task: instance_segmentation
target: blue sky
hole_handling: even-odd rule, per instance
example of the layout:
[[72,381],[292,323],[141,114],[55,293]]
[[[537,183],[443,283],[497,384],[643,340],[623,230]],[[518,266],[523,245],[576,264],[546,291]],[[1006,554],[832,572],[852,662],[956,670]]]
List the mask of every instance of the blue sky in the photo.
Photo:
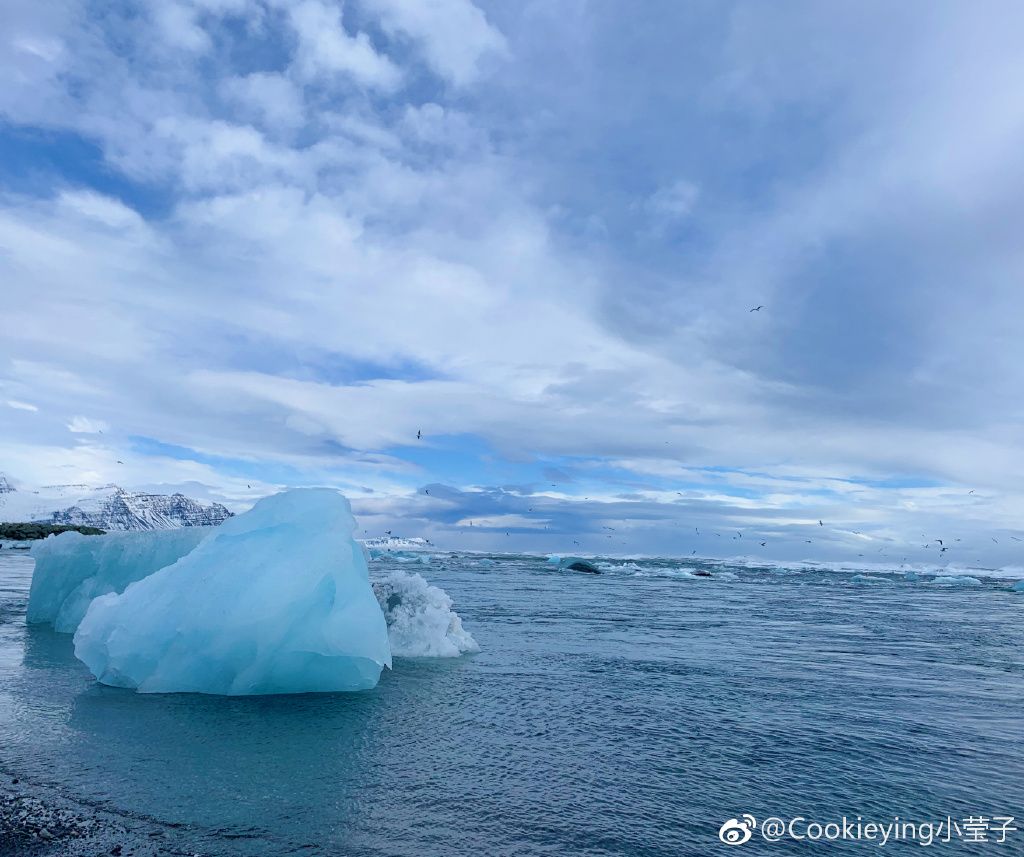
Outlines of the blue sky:
[[31,484],[114,482],[217,499],[239,509],[282,485],[329,484],[345,490],[366,530],[422,535],[451,548],[608,551],[833,559],[936,559],[935,538],[962,538],[954,564],[1024,564],[1016,543],[1024,510],[1022,283],[1024,9],[1019,4],[671,2],[400,0],[168,0],[111,4],[46,0],[5,4],[0,32],[0,325],[0,469]]

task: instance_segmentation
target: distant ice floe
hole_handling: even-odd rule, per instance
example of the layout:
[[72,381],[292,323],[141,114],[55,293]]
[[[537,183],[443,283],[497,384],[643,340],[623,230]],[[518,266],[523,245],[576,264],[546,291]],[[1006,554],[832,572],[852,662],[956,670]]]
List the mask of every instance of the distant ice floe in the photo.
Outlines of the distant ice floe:
[[937,576],[931,582],[935,584],[946,585],[957,585],[978,586],[982,585],[980,579],[970,576]]
[[382,579],[374,580],[372,586],[378,602],[385,617],[392,656],[402,658],[457,657],[465,653],[479,652],[480,648],[470,633],[464,629],[460,618],[452,609],[452,600],[441,588],[430,585],[419,573],[395,570]]
[[1011,591],[1020,592],[1024,592],[1024,578],[1016,583],[1011,587],[1010,586]]

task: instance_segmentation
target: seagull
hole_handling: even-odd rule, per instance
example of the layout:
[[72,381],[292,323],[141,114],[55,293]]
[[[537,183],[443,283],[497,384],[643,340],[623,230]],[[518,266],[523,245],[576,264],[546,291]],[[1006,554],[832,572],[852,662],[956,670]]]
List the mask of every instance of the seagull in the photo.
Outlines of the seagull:
[[392,531],[385,531],[387,535],[391,535],[392,533]]
[[812,543],[811,540],[806,540],[806,543]]
[[696,550],[692,551],[691,555],[692,555],[696,554]]
[[820,519],[819,522],[819,526],[823,526],[823,523]]
[[974,492],[973,488],[972,490],[967,493],[969,494],[973,494]]
[[579,542],[575,540],[573,542],[574,544],[579,545]]
[[944,542],[940,539],[936,539],[937,543],[939,543],[941,546],[943,543]]
[[116,463],[121,464],[123,465],[123,461],[118,460]]
[[750,312],[760,311],[763,307],[763,304],[759,306],[754,308],[749,311]]
[[251,489],[251,485],[247,484],[247,488],[250,489]]
[[760,546],[766,546],[766,542],[759,543],[762,545]]
[[738,531],[735,532],[737,532],[739,537],[742,537],[742,533]]
[[421,439],[421,432],[419,429],[417,432],[417,439]]
[[944,552],[949,549],[945,547],[941,548],[940,552]]
[[427,489],[425,489],[425,494],[428,494],[429,496],[429,490]]

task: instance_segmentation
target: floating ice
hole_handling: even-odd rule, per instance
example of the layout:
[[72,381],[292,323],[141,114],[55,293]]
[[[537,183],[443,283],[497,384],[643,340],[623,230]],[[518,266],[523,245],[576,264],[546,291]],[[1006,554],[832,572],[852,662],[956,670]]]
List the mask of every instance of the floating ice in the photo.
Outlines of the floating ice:
[[479,651],[479,647],[469,632],[463,629],[460,617],[453,611],[451,598],[441,589],[431,585],[419,574],[396,570],[382,579],[373,581],[373,590],[386,619],[388,636],[393,657],[456,657],[464,653]]
[[919,575],[912,571],[908,571],[903,576],[905,580],[912,581],[917,581],[921,579]]
[[121,595],[104,595],[93,601],[75,636],[75,653],[102,683],[149,692],[195,692],[234,695],[353,690],[375,687],[384,665],[392,665],[386,623],[370,586],[363,550],[352,538],[356,526],[346,499],[331,489],[298,489],[262,499],[250,511],[227,520],[186,557],[130,585]]
[[935,578],[932,582],[936,584],[955,585],[981,585],[981,581],[975,577],[967,576],[940,576]]
[[594,574],[600,574],[601,570],[590,561],[579,557],[564,557],[559,563],[559,569],[579,571]]
[[123,592],[128,585],[172,564],[191,551],[216,527],[185,527],[177,529],[134,532],[116,532],[98,536],[86,536],[76,532],[68,532],[35,542],[30,552],[35,562],[27,614],[27,622],[51,624],[57,632],[74,633],[93,599],[101,595]]
[[1024,578],[1016,583],[1011,587],[1010,586],[1011,591],[1024,592]]

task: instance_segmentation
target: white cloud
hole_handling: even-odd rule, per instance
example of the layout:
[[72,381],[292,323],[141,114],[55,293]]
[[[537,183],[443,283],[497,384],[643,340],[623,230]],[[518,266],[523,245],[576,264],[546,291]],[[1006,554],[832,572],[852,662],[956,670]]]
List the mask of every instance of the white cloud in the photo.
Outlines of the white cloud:
[[97,434],[106,430],[110,427],[104,421],[94,420],[80,416],[75,416],[67,427],[73,433]]
[[256,72],[243,77],[231,77],[221,85],[225,96],[237,102],[244,109],[253,112],[268,127],[277,131],[293,131],[305,123],[305,107],[301,88],[283,74]]
[[37,406],[30,404],[14,400],[8,400],[7,402],[8,406],[14,409],[35,412],[39,410]]
[[666,221],[681,218],[691,214],[699,196],[699,189],[693,183],[683,180],[679,180],[669,185],[660,188],[644,201],[643,207],[646,213],[658,221]]
[[[659,480],[696,480],[695,467],[747,469],[693,490],[693,497],[767,520],[782,509],[796,526],[822,494],[855,516],[879,508],[905,528],[911,508],[955,520],[957,495],[948,489],[858,488],[858,479],[892,476],[985,486],[995,499],[972,520],[1008,522],[1019,508],[1021,352],[1013,321],[1021,316],[1020,257],[1013,229],[1024,178],[1017,163],[1024,119],[1013,85],[1021,53],[986,15],[970,17],[975,50],[959,44],[949,9],[922,27],[899,15],[904,50],[887,55],[869,19],[861,34],[880,70],[851,62],[844,30],[824,7],[802,23],[740,3],[727,46],[712,44],[680,72],[676,37],[653,76],[644,43],[622,45],[613,15],[636,16],[632,8],[575,4],[564,31],[532,27],[537,11],[495,10],[507,37],[471,3],[376,0],[363,8],[389,35],[376,44],[332,3],[211,1],[163,6],[131,23],[125,54],[111,52],[103,27],[129,26],[112,18],[85,23],[76,3],[22,4],[0,47],[0,112],[14,125],[63,129],[101,147],[110,168],[138,182],[124,200],[78,187],[75,173],[50,195],[0,198],[0,280],[6,284],[0,379],[11,408],[34,401],[31,436],[10,410],[0,430],[13,457],[44,449],[47,474],[69,463],[97,479],[122,479],[115,454],[86,437],[106,424],[67,413],[101,413],[127,434],[401,494],[426,473],[391,453],[416,435],[478,435],[497,457],[516,462],[572,456],[613,468],[646,503],[675,498]],[[903,253],[912,262],[863,319],[850,319],[822,299],[861,293],[875,272],[858,270],[840,283],[818,270],[838,247],[859,265]],[[880,359],[882,376],[819,380],[845,332],[854,344],[910,297],[907,320],[854,352],[858,368],[896,341],[907,351]],[[151,456],[122,465],[142,480],[229,482],[216,468]],[[688,139],[658,123],[677,110],[696,114]],[[775,166],[774,182],[730,201],[728,184],[754,184]],[[234,64],[232,38],[272,71]],[[280,10],[288,23],[280,45],[268,36],[267,21]],[[649,242],[635,251],[633,214],[647,219]],[[697,249],[669,246],[683,222]],[[777,122],[781,139],[739,132]],[[656,176],[684,176],[645,196]],[[774,144],[732,161],[752,140]],[[249,27],[218,30],[229,12]],[[543,60],[557,53],[563,74],[551,74]],[[617,482],[587,496],[627,492]],[[670,149],[670,167],[646,163]],[[502,57],[501,80],[485,72]]]
[[488,22],[482,10],[468,0],[369,0],[368,5],[379,13],[385,29],[393,33],[402,33],[416,40],[420,45],[426,61],[440,74],[456,85],[463,86],[474,82],[479,75],[481,62],[486,56],[505,57],[508,53],[508,44],[502,34]]
[[296,60],[299,71],[307,78],[314,78],[322,74],[342,73],[349,75],[360,84],[373,89],[392,90],[401,82],[401,72],[387,57],[376,52],[364,32],[351,37],[342,26],[340,9],[319,0],[304,0],[289,10],[290,21],[299,37],[300,43]]

